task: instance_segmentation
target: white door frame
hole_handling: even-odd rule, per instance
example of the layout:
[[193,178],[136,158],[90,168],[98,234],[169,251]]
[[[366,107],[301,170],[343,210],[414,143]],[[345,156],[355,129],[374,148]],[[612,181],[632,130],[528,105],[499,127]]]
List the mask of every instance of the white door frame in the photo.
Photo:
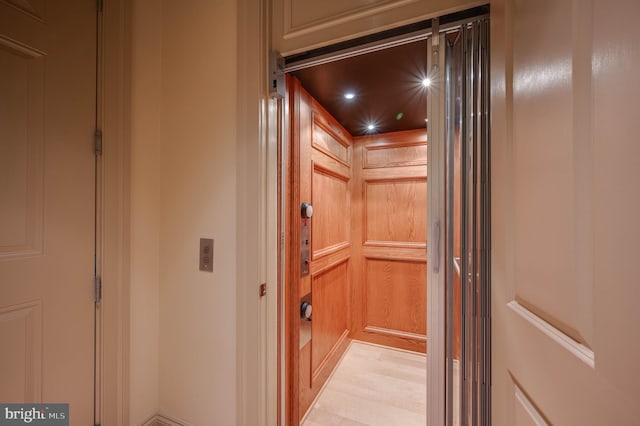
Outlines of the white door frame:
[[[445,302],[446,298],[445,285],[444,254],[445,238],[431,238],[439,234],[444,235],[445,204],[444,167],[445,151],[443,146],[428,144],[429,171],[428,185],[429,251],[427,257],[427,317],[427,417],[429,425],[445,425]],[[438,49],[438,42],[432,49],[433,40],[429,35],[427,57],[429,74],[436,84],[427,97],[429,115],[428,140],[444,140],[444,88],[438,90],[437,83],[443,80],[444,49]],[[286,112],[278,116],[277,101],[271,98],[268,104],[267,132],[268,146],[277,153],[277,145],[282,145],[284,151],[286,130],[278,134],[275,130],[278,125],[278,121],[287,116]],[[267,315],[264,319],[267,325],[267,342],[277,342],[277,329],[272,326],[277,323],[277,297],[267,299]],[[278,230],[277,203],[277,192],[266,199],[267,210],[264,214],[271,219],[266,221],[274,230]],[[259,162],[265,165],[267,179],[279,185],[285,185],[285,181],[277,182],[278,162],[277,156],[271,155],[271,161]],[[276,347],[268,346],[267,351],[267,359],[276,361],[265,366],[268,371],[278,372],[276,367],[278,360],[283,368],[285,363],[284,350],[279,361]],[[267,247],[278,247],[277,233],[267,237]],[[439,35],[439,29],[435,28],[437,41],[444,40],[444,35]],[[268,424],[276,424],[275,417],[269,416]],[[281,406],[282,414],[280,425],[284,425],[285,415]],[[278,281],[276,275],[269,275],[275,285]],[[277,401],[277,395],[268,397],[268,401]],[[403,37],[394,38],[394,43],[402,42]],[[267,396],[275,390],[272,385],[267,391]],[[437,244],[437,250],[431,251],[432,243]],[[287,129],[286,122],[282,122],[283,129]],[[438,262],[437,268],[432,265],[434,261]],[[280,383],[285,383],[283,374]],[[284,246],[278,248],[284,253]],[[279,389],[284,393],[287,389]],[[431,54],[433,48],[435,55]]]
[[128,369],[129,365],[129,307],[128,252],[129,242],[128,229],[129,215],[128,202],[129,174],[127,168],[129,164],[129,136],[128,121],[129,117],[128,58],[130,36],[129,27],[130,5],[127,0],[111,0],[104,2],[101,32],[102,46],[102,59],[98,80],[102,91],[101,120],[103,124],[102,184],[100,190],[102,194],[101,217],[102,239],[101,244],[102,260],[101,264],[103,284],[101,310],[102,326],[99,345],[101,361],[98,373],[100,383],[99,414],[100,423],[104,425],[127,425],[129,421]]
[[[277,273],[278,221],[277,190],[277,116],[274,100],[269,99],[267,85],[270,24],[270,0],[238,0],[237,79],[237,161],[236,165],[237,191],[237,315],[236,319],[237,335],[237,386],[236,425],[263,426],[277,424],[278,372],[277,325]],[[266,296],[260,296],[261,283],[266,283]]]

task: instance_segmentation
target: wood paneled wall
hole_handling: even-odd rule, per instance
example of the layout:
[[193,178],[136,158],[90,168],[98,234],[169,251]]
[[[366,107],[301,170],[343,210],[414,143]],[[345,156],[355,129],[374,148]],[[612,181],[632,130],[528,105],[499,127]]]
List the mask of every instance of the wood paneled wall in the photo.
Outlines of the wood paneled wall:
[[[354,138],[320,105],[306,92],[297,79],[288,76],[289,108],[291,119],[291,165],[287,172],[290,177],[287,238],[289,242],[288,270],[292,286],[286,286],[287,360],[288,415],[293,419],[301,419],[335,367],[351,338],[426,353],[426,251],[427,229],[427,152],[426,129],[383,134]],[[314,210],[310,223],[310,273],[302,277],[300,262],[300,207],[301,202],[311,202]],[[311,341],[300,344],[299,304],[302,298],[312,302]]]
[[289,298],[293,329],[297,318],[296,307],[302,297],[312,302],[311,340],[299,348],[295,341],[290,343],[290,361],[298,364],[298,395],[292,394],[291,398],[298,398],[298,407],[290,411],[291,418],[301,419],[333,370],[349,343],[351,260],[351,221],[352,139],[348,132],[307,93],[296,79],[290,78],[288,82],[291,115],[293,152],[291,212],[291,252],[294,258],[289,265],[297,264],[300,251],[299,229],[294,229],[301,222],[299,205],[303,202],[311,202],[314,209],[311,224],[310,243],[311,247],[310,274],[301,277],[299,266],[291,268],[291,282],[296,284]]
[[426,261],[427,219],[427,152],[426,129],[383,134],[354,138],[354,172],[352,196],[352,222],[353,236],[352,263],[353,267],[352,284],[352,337],[361,340],[426,353]]

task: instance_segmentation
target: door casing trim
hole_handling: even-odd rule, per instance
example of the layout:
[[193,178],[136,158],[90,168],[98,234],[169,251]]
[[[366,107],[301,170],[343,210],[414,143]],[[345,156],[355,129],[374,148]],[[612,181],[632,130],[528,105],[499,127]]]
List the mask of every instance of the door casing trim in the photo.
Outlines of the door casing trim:
[[103,124],[103,134],[104,148],[102,156],[102,196],[101,215],[102,219],[101,246],[102,256],[101,263],[103,287],[101,308],[102,322],[99,346],[101,350],[98,354],[101,358],[100,369],[97,373],[100,378],[100,421],[106,425],[127,425],[129,421],[129,273],[129,202],[129,149],[130,145],[129,130],[129,83],[130,3],[125,0],[114,0],[103,3],[103,22],[101,37],[103,41],[101,73],[102,99],[100,120]]

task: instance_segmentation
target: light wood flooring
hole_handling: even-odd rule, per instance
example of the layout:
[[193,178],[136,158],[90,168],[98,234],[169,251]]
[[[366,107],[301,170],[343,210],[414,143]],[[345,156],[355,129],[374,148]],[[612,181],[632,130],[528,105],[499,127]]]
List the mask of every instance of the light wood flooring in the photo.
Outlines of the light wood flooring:
[[426,360],[425,355],[353,341],[331,377],[312,406],[302,424],[304,426],[360,426],[367,425],[374,426],[417,425],[424,426],[426,422]]

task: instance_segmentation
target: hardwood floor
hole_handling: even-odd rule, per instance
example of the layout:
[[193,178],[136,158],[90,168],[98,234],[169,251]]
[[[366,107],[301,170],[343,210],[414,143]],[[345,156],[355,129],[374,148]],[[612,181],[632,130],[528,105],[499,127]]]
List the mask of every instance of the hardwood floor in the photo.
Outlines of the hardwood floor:
[[424,426],[426,422],[426,355],[353,341],[331,377],[303,421],[302,426],[348,426],[352,425],[389,426],[401,425],[405,426],[416,425]]

